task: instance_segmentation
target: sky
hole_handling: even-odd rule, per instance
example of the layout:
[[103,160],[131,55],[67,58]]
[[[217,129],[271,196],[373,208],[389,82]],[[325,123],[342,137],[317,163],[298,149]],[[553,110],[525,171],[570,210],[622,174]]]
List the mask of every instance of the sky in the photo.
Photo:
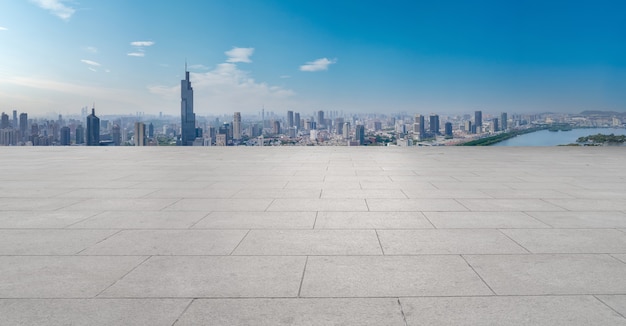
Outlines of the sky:
[[335,110],[347,113],[470,113],[476,110],[497,113],[579,112],[585,110],[626,111],[626,2],[621,0],[566,1],[552,0],[395,1],[289,0],[207,0],[152,1],[140,0],[1,0],[0,5],[0,112],[16,110],[34,115],[51,113],[78,114],[82,107],[95,105],[100,114],[180,114],[180,80],[184,78],[185,64],[191,73],[196,115],[255,114],[262,110],[280,112],[291,110],[305,114],[320,110]]

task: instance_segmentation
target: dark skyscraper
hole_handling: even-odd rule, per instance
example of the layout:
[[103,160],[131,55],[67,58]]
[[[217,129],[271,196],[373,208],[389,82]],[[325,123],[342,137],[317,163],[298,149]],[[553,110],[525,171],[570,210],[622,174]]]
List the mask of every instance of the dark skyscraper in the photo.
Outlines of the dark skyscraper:
[[86,117],[86,127],[87,125],[86,131],[87,135],[86,136],[86,146],[99,146],[100,134],[100,120],[95,114],[95,108],[92,108],[92,114]]
[[76,139],[75,143],[78,144],[84,144],[85,142],[85,137],[84,133],[85,131],[82,125],[78,125],[76,128],[75,132],[76,136]]
[[300,117],[300,113],[295,113],[294,116],[294,125],[298,130],[302,129]]
[[435,114],[430,116],[430,120],[429,129],[430,133],[434,134],[435,135],[439,134],[440,126],[439,120],[439,116]]
[[195,122],[195,115],[193,111],[193,89],[189,77],[189,73],[185,65],[185,79],[181,81],[181,135],[180,146],[192,146],[196,137]]
[[66,126],[60,128],[60,144],[63,146],[69,146],[71,142],[70,133],[70,128]]
[[17,110],[13,110],[13,122],[12,120],[13,127],[14,129],[18,129],[18,125]]
[[27,113],[21,113],[19,116],[19,127],[21,138],[22,141],[26,141],[28,137],[27,138],[28,120]]
[[0,123],[0,129],[5,129],[10,127],[9,116],[3,112],[1,116]]
[[493,131],[495,132],[500,131],[500,127],[498,118],[493,118]]
[[475,111],[474,128],[474,133],[478,133],[476,134],[482,133],[482,111]]
[[321,129],[324,124],[324,111],[321,110],[317,112],[317,121],[316,119],[317,124],[317,128],[319,128]]
[[292,111],[287,111],[287,126],[290,127],[294,127],[294,112]]
[[365,132],[364,125],[357,125],[355,129],[355,137],[359,144],[360,145],[364,145],[365,141]]
[[500,121],[501,125],[501,129],[502,131],[506,131],[508,128],[508,119],[507,114],[506,112],[502,112],[501,115],[501,119]]
[[453,136],[452,127],[452,123],[450,122],[446,122],[444,126],[445,130],[445,136],[451,138]]
[[154,139],[154,127],[153,123],[150,123],[148,126],[148,137],[152,139],[153,137]]
[[417,133],[420,139],[424,137],[425,135],[425,119],[423,115],[416,115],[414,118],[414,133]]

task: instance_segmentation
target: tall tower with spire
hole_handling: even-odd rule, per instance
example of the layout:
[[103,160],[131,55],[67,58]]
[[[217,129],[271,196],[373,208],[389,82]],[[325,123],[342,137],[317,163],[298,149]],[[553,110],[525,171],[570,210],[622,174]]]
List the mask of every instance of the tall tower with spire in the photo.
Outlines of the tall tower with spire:
[[196,137],[195,115],[193,111],[193,89],[189,77],[189,72],[187,69],[187,64],[185,61],[185,79],[181,81],[181,135],[180,146],[192,146],[193,142]]
[[93,104],[91,115],[87,116],[86,121],[86,131],[87,135],[86,144],[88,146],[99,146],[100,138],[100,120],[95,114],[95,103]]

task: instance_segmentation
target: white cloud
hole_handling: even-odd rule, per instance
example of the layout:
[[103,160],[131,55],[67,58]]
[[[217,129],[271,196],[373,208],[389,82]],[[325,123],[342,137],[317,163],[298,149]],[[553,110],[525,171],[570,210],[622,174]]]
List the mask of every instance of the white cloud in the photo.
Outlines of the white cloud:
[[83,48],[86,52],[93,53],[93,54],[98,53],[98,49],[96,47],[90,46],[88,46]]
[[225,53],[228,57],[227,62],[233,63],[242,62],[246,63],[250,63],[252,62],[249,57],[253,54],[254,50],[254,48],[244,48],[232,47],[234,48],[230,50],[225,52]]
[[328,70],[329,65],[333,64],[337,62],[337,60],[335,59],[330,60],[326,58],[321,58],[307,63],[301,66],[300,67],[300,71],[312,72],[319,71],[323,71]]
[[137,57],[144,57],[145,55],[145,53],[141,52],[130,52],[132,53],[127,53],[128,56]]
[[97,62],[89,60],[82,59],[81,62],[82,62],[88,65],[93,66],[100,66],[101,64]]
[[97,69],[93,68],[94,67],[89,67],[88,69],[94,72],[97,72]]
[[68,21],[75,12],[75,9],[64,4],[65,0],[30,0],[41,8],[49,11],[54,15],[66,21]]
[[[295,94],[292,90],[262,82],[258,82],[253,79],[250,73],[239,69],[236,64],[225,62],[206,72],[196,73],[192,72],[190,77],[194,93],[195,111],[199,114],[206,114],[210,112],[238,111],[245,112],[253,111],[262,106],[280,108],[295,104],[291,101]],[[180,85],[170,86],[156,85],[147,87],[151,93],[159,95],[166,102],[170,102],[173,107],[180,101]]]
[[135,41],[130,43],[130,45],[137,47],[147,47],[151,46],[155,44],[155,42],[151,41]]
[[190,69],[199,70],[209,70],[210,68],[201,64],[193,64],[195,65],[190,65],[189,67]]
[[0,31],[7,31],[8,29],[8,28],[0,26]]

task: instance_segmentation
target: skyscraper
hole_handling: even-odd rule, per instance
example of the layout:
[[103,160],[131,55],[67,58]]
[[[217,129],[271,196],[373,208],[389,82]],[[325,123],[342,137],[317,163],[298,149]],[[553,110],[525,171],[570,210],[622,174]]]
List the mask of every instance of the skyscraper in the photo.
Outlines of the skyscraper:
[[233,122],[233,139],[238,140],[242,139],[241,138],[241,114],[240,112],[236,112],[234,113]]
[[482,111],[475,111],[474,128],[474,132],[472,132],[478,134],[482,133]]
[[302,127],[300,117],[300,113],[297,113],[297,111],[294,115],[294,125],[298,130],[302,129]]
[[145,146],[145,124],[141,122],[135,122],[134,129],[134,142],[135,146]]
[[17,110],[13,110],[13,122],[12,120],[13,127],[14,129],[18,129],[18,125]]
[[500,121],[501,125],[501,129],[502,131],[506,131],[508,128],[508,119],[507,114],[506,112],[502,112],[501,115],[501,119]]
[[324,111],[321,110],[317,112],[317,128],[321,129],[324,124]]
[[196,137],[195,122],[195,115],[193,111],[193,89],[189,77],[189,72],[185,65],[185,79],[181,81],[181,133],[180,146],[192,146]]
[[87,135],[86,136],[86,146],[99,146],[100,136],[100,120],[95,114],[95,108],[92,108],[92,114],[86,117],[86,127],[87,125],[86,131]]
[[414,118],[414,133],[417,133],[420,139],[425,137],[425,119],[423,115],[416,115]]
[[60,128],[60,144],[63,146],[69,146],[71,142],[70,133],[70,128],[66,126]]
[[19,128],[22,142],[27,140],[27,136],[28,122],[27,113],[21,113],[19,116]]
[[365,141],[365,132],[364,125],[357,125],[355,131],[355,137],[357,142],[358,140],[359,145],[364,145]]
[[112,128],[111,135],[112,140],[115,145],[116,146],[120,146],[122,142],[121,131],[121,129],[119,125],[118,124],[114,124]]
[[287,111],[287,124],[289,128],[292,127],[294,127],[294,112],[290,110],[291,111]]
[[439,120],[439,116],[435,114],[433,115],[431,115],[430,118],[429,131],[434,135],[435,135],[439,134],[440,126]]
[[0,123],[0,129],[5,129],[10,127],[9,116],[5,113],[4,112],[1,114]]
[[76,128],[75,133],[76,139],[75,143],[78,144],[84,144],[85,142],[85,131],[83,126],[82,125],[78,125]]
[[493,118],[493,130],[491,130],[495,132],[500,131],[500,127],[499,123],[498,118]]

